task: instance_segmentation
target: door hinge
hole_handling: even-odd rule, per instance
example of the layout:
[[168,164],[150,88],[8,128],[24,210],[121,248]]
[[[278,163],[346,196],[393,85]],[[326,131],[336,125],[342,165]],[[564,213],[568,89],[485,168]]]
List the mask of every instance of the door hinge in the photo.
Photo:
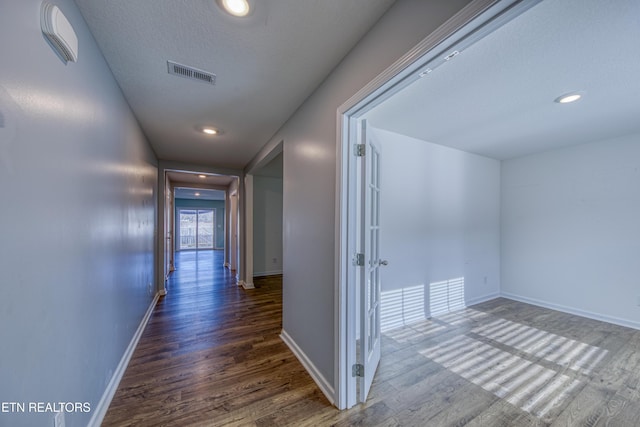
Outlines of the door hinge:
[[364,266],[365,264],[365,260],[364,253],[356,253],[354,256],[354,265],[357,266]]
[[352,367],[352,376],[355,377],[364,377],[364,365],[360,364],[354,364]]
[[355,144],[354,147],[355,152],[355,156],[360,157],[365,156],[366,152],[366,145],[364,144]]

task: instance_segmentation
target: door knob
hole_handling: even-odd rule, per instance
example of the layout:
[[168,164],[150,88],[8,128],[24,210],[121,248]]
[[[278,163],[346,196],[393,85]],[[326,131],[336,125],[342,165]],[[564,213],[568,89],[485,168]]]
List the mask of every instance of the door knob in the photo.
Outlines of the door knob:
[[388,264],[388,260],[379,260],[379,264],[383,266],[387,266]]

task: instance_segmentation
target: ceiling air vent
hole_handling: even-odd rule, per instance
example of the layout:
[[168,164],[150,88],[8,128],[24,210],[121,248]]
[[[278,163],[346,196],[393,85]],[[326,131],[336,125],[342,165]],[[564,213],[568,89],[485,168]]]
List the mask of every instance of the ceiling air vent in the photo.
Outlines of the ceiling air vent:
[[216,75],[212,73],[205,71],[192,67],[180,64],[169,60],[167,62],[168,70],[169,74],[171,74],[187,78],[193,80],[199,81],[210,84],[215,85],[216,79]]

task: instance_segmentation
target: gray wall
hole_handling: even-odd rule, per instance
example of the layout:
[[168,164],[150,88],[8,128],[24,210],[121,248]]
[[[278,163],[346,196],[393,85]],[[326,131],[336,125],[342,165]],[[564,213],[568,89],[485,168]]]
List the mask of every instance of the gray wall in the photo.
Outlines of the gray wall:
[[273,137],[245,170],[260,162],[279,142],[284,141],[283,210],[284,246],[283,329],[291,337],[328,384],[334,384],[335,341],[334,337],[335,265],[336,115],[338,107],[469,2],[465,0],[441,1],[399,0],[363,38],[343,60],[314,93]]
[[581,313],[640,328],[640,264],[637,257],[640,251],[640,134],[627,136],[524,157],[503,162],[502,175],[502,291],[505,295],[572,312]]
[[[382,271],[382,310],[386,323],[396,325],[415,320],[421,314],[423,319],[429,315],[429,284],[463,278],[465,299],[468,305],[498,296],[500,289],[500,162],[495,160],[378,129],[371,129],[373,136],[380,146],[381,156],[381,239],[382,257],[390,262]],[[402,289],[410,289],[412,295],[424,295],[424,310],[419,314],[414,300],[404,298],[399,307],[398,298]],[[386,299],[395,303],[385,306]]]
[[225,217],[225,200],[208,200],[186,199],[175,198],[175,208],[174,217],[176,220],[176,225],[175,230],[176,234],[175,239],[175,250],[179,250],[179,225],[178,208],[206,208],[215,210],[215,245],[215,249],[223,249],[225,241],[224,229]]
[[[0,20],[0,115],[0,237],[0,270],[2,274],[2,296],[0,300],[0,402],[89,402],[93,411],[153,298],[151,287],[154,282],[154,242],[156,218],[157,176],[156,160],[73,1],[55,0],[75,29],[79,39],[79,62],[65,65],[48,44],[40,30],[40,0],[1,1]],[[0,414],[0,426],[53,426],[53,413]],[[66,426],[86,426],[92,413],[67,414]]]
[[254,276],[264,276],[282,273],[283,235],[283,178],[254,176],[253,199],[254,212],[253,217],[253,266]]

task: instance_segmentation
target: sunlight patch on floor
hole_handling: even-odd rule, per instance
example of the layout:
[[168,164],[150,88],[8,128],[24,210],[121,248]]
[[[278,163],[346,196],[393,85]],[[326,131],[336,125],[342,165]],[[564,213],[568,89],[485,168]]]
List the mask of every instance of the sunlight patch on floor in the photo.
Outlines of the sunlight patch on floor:
[[465,336],[459,336],[419,352],[453,372],[523,410],[541,418],[551,414],[574,389],[580,385],[579,381],[566,375],[544,367],[475,339]]
[[607,354],[607,350],[561,336],[532,327],[503,319],[496,319],[486,325],[473,329],[472,332],[536,357],[544,358],[546,360],[570,369],[588,374],[598,365]]

